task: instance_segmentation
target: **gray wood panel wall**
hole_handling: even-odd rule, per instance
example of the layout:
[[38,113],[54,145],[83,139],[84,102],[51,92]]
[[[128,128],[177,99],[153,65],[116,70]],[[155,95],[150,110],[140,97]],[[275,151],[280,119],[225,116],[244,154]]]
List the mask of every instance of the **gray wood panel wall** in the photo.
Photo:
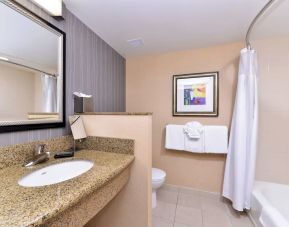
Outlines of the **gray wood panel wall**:
[[[93,108],[95,112],[119,112],[125,111],[125,59],[120,55],[104,41],[92,31],[70,12],[64,8],[65,20],[60,22],[56,21],[39,8],[27,0],[16,0],[20,3],[57,27],[66,32],[66,116],[73,115],[73,91],[79,91],[93,95]],[[39,140],[43,140],[71,133],[67,124],[66,128],[35,130],[19,132],[5,133],[0,133],[0,146],[22,143]]]

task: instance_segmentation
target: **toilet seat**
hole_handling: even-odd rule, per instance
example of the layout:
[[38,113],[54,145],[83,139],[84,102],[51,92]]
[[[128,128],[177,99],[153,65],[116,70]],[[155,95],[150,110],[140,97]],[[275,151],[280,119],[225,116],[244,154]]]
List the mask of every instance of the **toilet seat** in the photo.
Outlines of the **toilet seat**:
[[152,168],[152,181],[155,182],[163,181],[166,176],[166,174],[163,170],[155,168]]

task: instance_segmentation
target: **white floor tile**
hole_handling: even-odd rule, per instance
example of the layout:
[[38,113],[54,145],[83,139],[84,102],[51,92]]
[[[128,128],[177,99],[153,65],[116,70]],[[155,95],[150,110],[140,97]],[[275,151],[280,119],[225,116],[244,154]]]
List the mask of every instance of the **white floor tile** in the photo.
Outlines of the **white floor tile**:
[[188,225],[194,227],[202,227],[202,213],[200,209],[190,208],[192,207],[186,207],[178,205],[177,208],[176,212],[175,221],[177,223]]
[[233,227],[254,227],[254,226],[248,216],[245,212],[238,212],[233,209],[231,205],[232,204],[227,204],[227,207],[228,215],[232,223]]
[[159,189],[167,190],[165,191],[179,192],[179,187],[174,185],[166,184],[165,184]]
[[170,203],[176,204],[178,199],[178,192],[165,190],[164,189],[161,189],[157,190],[157,200],[160,201]]
[[153,209],[153,216],[155,216],[161,218],[166,219],[170,221],[174,221],[176,209],[176,205],[175,204],[167,203],[160,201],[157,202],[157,207]]
[[226,211],[224,210],[218,209],[212,210],[214,209],[211,209],[207,210],[203,210],[203,223],[204,227],[232,227],[232,224],[228,215]]
[[173,186],[167,185],[161,188],[158,193],[158,206],[153,211],[153,227],[254,227],[246,213],[237,212],[232,208],[231,203],[223,199],[220,195],[212,193],[204,192],[188,188],[180,188]]
[[201,204],[202,210],[220,210],[227,211],[226,206],[226,205],[223,201],[221,197],[217,196],[213,196],[211,195],[205,196],[203,195],[199,198],[201,198]]
[[250,219],[248,218],[250,217],[243,217],[239,219],[231,219],[231,220],[233,227],[254,227],[254,226]]
[[200,190],[199,194],[202,198],[203,197],[214,199],[217,199],[222,198],[221,194],[211,192],[201,191]]
[[198,209],[201,209],[201,201],[200,196],[196,195],[190,194],[179,193],[178,201],[178,205],[190,207]]
[[174,226],[173,222],[168,220],[157,217],[153,217],[152,220],[152,227],[174,227]]
[[179,190],[180,193],[188,194],[193,195],[198,195],[199,196],[200,195],[200,191],[198,190],[197,190],[190,188],[184,187],[180,187]]
[[174,227],[193,227],[188,225],[178,223],[174,223]]

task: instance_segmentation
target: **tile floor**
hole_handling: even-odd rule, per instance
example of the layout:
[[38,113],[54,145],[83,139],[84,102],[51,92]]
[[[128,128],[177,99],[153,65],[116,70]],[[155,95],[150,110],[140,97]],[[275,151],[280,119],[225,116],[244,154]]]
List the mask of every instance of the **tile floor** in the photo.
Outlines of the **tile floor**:
[[189,188],[182,188],[170,185],[164,185],[157,193],[158,204],[156,208],[153,209],[153,227],[254,227],[245,213],[238,213],[233,210],[228,202],[224,201],[221,197],[216,194],[194,190]]

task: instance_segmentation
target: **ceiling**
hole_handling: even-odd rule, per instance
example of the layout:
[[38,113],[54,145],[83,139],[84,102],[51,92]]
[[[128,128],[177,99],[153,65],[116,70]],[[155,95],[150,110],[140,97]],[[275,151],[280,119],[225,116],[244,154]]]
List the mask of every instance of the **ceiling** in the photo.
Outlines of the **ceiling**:
[[254,40],[262,39],[266,38],[279,37],[289,36],[289,0],[277,0],[274,5],[267,10],[264,15],[260,19],[254,28],[251,39]]
[[[211,46],[231,42],[244,40],[247,29],[251,21],[259,11],[267,2],[267,0],[93,0],[64,0],[67,8],[82,21],[124,57],[131,57],[135,56],[159,53]],[[135,47],[130,46],[126,41],[134,38],[143,38],[143,46]]]

